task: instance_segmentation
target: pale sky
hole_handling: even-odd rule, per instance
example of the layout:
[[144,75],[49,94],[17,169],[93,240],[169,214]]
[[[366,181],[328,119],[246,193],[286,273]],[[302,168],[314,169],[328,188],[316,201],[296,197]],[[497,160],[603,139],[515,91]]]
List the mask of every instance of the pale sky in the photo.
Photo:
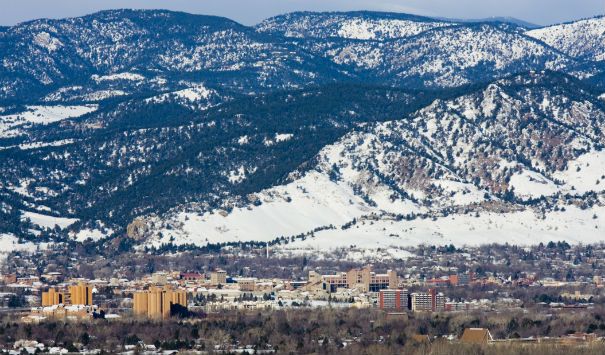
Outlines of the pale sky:
[[297,10],[325,11],[371,10],[401,12],[440,17],[475,19],[496,16],[510,16],[541,25],[556,23],[605,14],[605,0],[0,0],[0,25],[8,26],[21,22],[39,18],[57,18],[79,16],[106,9],[127,8],[168,9],[200,14],[216,15],[227,17],[247,25],[253,25],[265,18]]

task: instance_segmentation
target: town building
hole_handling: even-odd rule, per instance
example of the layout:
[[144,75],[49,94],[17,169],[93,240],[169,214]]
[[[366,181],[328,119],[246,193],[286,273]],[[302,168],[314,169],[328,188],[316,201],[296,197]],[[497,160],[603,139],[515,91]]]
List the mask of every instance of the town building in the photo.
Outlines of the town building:
[[415,312],[428,311],[432,311],[432,305],[431,294],[424,292],[416,292],[411,294],[411,300],[410,304],[411,306],[411,310]]
[[257,279],[253,278],[239,278],[241,279],[237,279],[238,286],[240,291],[248,292],[252,292],[256,291],[256,287]]
[[186,308],[187,306],[187,298],[186,291],[178,290],[173,290],[168,287],[161,288],[157,287],[151,287],[149,290],[141,292],[135,292],[133,296],[134,305],[133,306],[133,312],[136,316],[152,318],[161,318],[165,319],[170,317],[174,305],[179,305]]
[[179,277],[180,277],[180,280],[187,281],[200,281],[204,279],[204,277],[202,274],[198,273],[181,273]]
[[86,305],[90,306],[93,305],[93,296],[92,287],[83,283],[81,283],[75,286],[69,286],[70,302],[73,305]]
[[408,310],[408,301],[409,295],[408,290],[404,289],[398,289],[394,290],[390,289],[381,290],[379,294],[379,308],[385,310]]
[[45,307],[57,305],[66,303],[65,302],[65,298],[63,293],[59,292],[53,288],[50,288],[47,292],[43,292],[42,295],[42,306]]
[[466,302],[446,302],[445,305],[445,311],[448,312],[457,312],[466,311],[470,309],[470,304]]
[[168,282],[168,274],[165,272],[157,272],[152,275],[152,277],[151,282],[156,285],[158,285],[162,286],[167,284]]
[[431,289],[430,288],[429,293],[431,297],[431,311],[436,312],[441,312],[445,311],[445,305],[446,301],[445,297],[443,293],[438,293],[435,289]]
[[212,285],[222,285],[226,284],[227,280],[227,275],[226,271],[219,269],[218,269],[211,273],[210,281]]
[[392,270],[388,270],[386,274],[377,274],[373,272],[370,266],[358,269],[353,269],[347,272],[343,272],[332,275],[321,275],[313,271],[309,272],[309,284],[319,286],[324,290],[331,293],[335,292],[340,288],[355,288],[363,292],[378,292],[384,289],[395,289],[398,284],[398,278],[396,272]]

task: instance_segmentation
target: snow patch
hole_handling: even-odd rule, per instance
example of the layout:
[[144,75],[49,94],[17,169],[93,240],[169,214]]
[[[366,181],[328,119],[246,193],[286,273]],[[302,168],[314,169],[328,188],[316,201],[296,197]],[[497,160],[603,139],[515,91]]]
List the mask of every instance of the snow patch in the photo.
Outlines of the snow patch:
[[582,155],[573,161],[569,162],[566,170],[554,174],[554,178],[565,182],[569,190],[573,189],[578,193],[583,193],[591,191],[601,191],[605,190],[605,151],[593,151]]
[[276,134],[275,139],[275,141],[279,143],[280,142],[284,142],[289,140],[295,135],[291,134]]
[[76,118],[95,111],[98,109],[98,105],[65,106],[61,105],[53,106],[27,106],[25,111],[15,114],[6,115],[0,116],[0,137],[13,137],[21,134],[19,127],[29,124],[49,124],[71,118]]
[[523,170],[522,172],[514,174],[511,178],[510,182],[510,186],[514,188],[515,195],[524,198],[538,198],[542,196],[549,196],[557,193],[560,190],[554,182],[539,173],[527,170]]
[[39,46],[46,49],[49,52],[54,52],[59,48],[63,46],[62,42],[56,38],[52,37],[49,33],[45,32],[41,32],[34,35],[34,43]]
[[49,228],[53,229],[57,226],[62,229],[66,228],[70,226],[78,221],[78,219],[72,218],[65,218],[50,216],[32,212],[26,211],[22,213],[22,220],[28,219],[34,224],[40,227],[45,228]]
[[71,237],[78,242],[84,242],[88,240],[92,240],[94,242],[99,241],[107,237],[113,233],[113,230],[110,230],[106,233],[98,229],[84,229],[76,233],[71,234]]
[[123,72],[125,73],[120,73],[102,76],[96,75],[91,75],[91,79],[98,83],[102,82],[123,80],[126,81],[141,81],[145,80],[145,77],[139,74],[127,72]]
[[12,234],[8,234],[0,233],[0,264],[4,263],[8,254],[14,251],[25,251],[32,252],[36,250],[37,246],[30,242],[24,243],[20,243],[18,238]]

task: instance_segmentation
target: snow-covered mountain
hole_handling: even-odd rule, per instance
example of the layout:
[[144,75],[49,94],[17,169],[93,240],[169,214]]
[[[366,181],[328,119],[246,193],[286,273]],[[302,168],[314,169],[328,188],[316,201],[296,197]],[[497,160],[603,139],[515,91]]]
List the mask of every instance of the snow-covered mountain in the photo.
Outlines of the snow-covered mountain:
[[336,38],[385,41],[392,39],[399,39],[413,36],[434,28],[454,25],[454,23],[444,20],[436,20],[429,18],[404,14],[368,12],[326,13],[303,12],[298,12],[269,18],[255,27],[259,32],[295,38]]
[[226,19],[165,11],[114,10],[73,19],[34,21],[0,29],[0,234],[9,241],[92,240],[102,246],[102,238],[132,238],[141,248],[169,243],[206,245],[210,243],[265,241],[299,247],[354,245],[387,248],[424,242],[482,243],[495,241],[528,242],[555,239],[598,241],[604,204],[605,83],[598,43],[600,18],[530,31],[514,23],[493,21],[470,23],[389,13],[296,13],[271,18],[251,28]]
[[596,72],[591,64],[576,60],[573,54],[567,55],[526,34],[526,29],[510,22],[487,21],[483,22],[455,22],[415,16],[368,12],[336,13],[315,13],[303,12],[289,14],[268,19],[256,27],[258,31],[286,37],[314,54],[328,58],[335,63],[368,80],[395,85],[422,87],[453,87],[487,81],[513,73],[531,70],[556,70],[587,76]]
[[588,19],[556,25],[533,30],[527,32],[528,35],[540,40],[557,49],[573,57],[597,61],[605,61],[605,17],[596,17]]
[[58,20],[37,20],[8,28],[0,33],[0,55],[3,60],[0,69],[0,100],[23,102],[27,98],[35,99],[44,93],[48,99],[61,99],[70,94],[86,100],[118,96],[128,93],[140,93],[169,90],[177,86],[179,80],[198,80],[244,92],[270,88],[290,88],[329,81],[338,75],[325,62],[282,42],[269,39],[250,28],[224,18],[163,11],[112,10],[82,17]]
[[483,24],[468,24],[436,28],[409,38],[393,40],[385,42],[333,40],[311,41],[303,45],[311,51],[328,58],[337,64],[347,66],[360,75],[370,71],[373,77],[390,84],[419,87],[453,87],[487,81],[513,73],[532,70],[538,71],[545,70],[572,71],[580,69],[581,63],[552,49],[537,41],[503,25]]
[[[304,87],[342,81],[373,82],[382,85],[449,87],[492,80],[512,73],[533,70],[554,69],[585,77],[596,73],[592,60],[599,58],[597,24],[586,29],[581,21],[569,33],[582,32],[584,37],[562,41],[577,43],[595,52],[591,57],[577,50],[556,47],[551,41],[512,23],[460,23],[402,14],[363,12],[341,13],[294,13],[269,19],[252,28],[224,18],[163,11],[112,10],[81,17],[58,20],[36,20],[0,30],[0,104],[27,104],[42,100],[46,102],[95,102],[124,99],[189,89],[187,83],[203,84],[213,89],[245,94]],[[560,52],[526,34],[542,39],[566,54]]]
[[[505,240],[523,244],[558,238],[579,241],[598,241],[605,226],[598,218],[605,210],[605,113],[603,104],[569,77],[548,73],[518,76],[495,82],[477,91],[451,99],[439,100],[411,115],[398,120],[363,125],[320,151],[313,167],[291,173],[286,184],[268,189],[247,198],[248,203],[235,203],[235,208],[193,212],[193,207],[171,211],[167,220],[152,218],[148,221],[156,232],[147,243],[158,246],[163,243],[192,244],[257,241],[280,242],[284,236],[289,248],[362,246],[383,248],[414,245],[424,242],[475,244],[495,242],[495,237],[507,236]],[[506,223],[510,218],[518,218],[520,223]],[[574,229],[581,227],[583,234],[575,234]]]

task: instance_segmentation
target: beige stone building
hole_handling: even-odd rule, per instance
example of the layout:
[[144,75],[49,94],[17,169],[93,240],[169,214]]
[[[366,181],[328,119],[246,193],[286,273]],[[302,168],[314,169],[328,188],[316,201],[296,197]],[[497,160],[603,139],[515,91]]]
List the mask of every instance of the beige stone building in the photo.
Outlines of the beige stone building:
[[69,286],[70,302],[73,305],[87,305],[89,306],[93,305],[93,300],[92,287],[86,284],[80,283],[79,285],[73,286]]
[[219,269],[218,269],[213,272],[212,272],[210,277],[210,281],[212,285],[217,285],[221,284],[222,285],[226,284],[227,275],[226,271]]
[[66,303],[65,302],[65,298],[63,293],[59,292],[56,289],[52,288],[47,291],[48,292],[43,292],[42,295],[42,306],[44,307],[62,304]]
[[161,318],[165,319],[170,317],[172,306],[177,304],[187,308],[187,296],[186,291],[180,290],[173,290],[168,287],[161,288],[153,287],[147,291],[135,292],[133,296],[134,305],[133,310],[135,316],[154,318]]
[[327,292],[334,293],[340,288],[346,288],[350,289],[355,288],[363,292],[378,292],[383,289],[395,289],[398,285],[398,277],[395,271],[389,269],[386,274],[378,274],[372,271],[372,267],[368,266],[360,269],[353,269],[347,272],[343,272],[332,275],[321,275],[313,271],[309,272],[309,288],[320,288]]

